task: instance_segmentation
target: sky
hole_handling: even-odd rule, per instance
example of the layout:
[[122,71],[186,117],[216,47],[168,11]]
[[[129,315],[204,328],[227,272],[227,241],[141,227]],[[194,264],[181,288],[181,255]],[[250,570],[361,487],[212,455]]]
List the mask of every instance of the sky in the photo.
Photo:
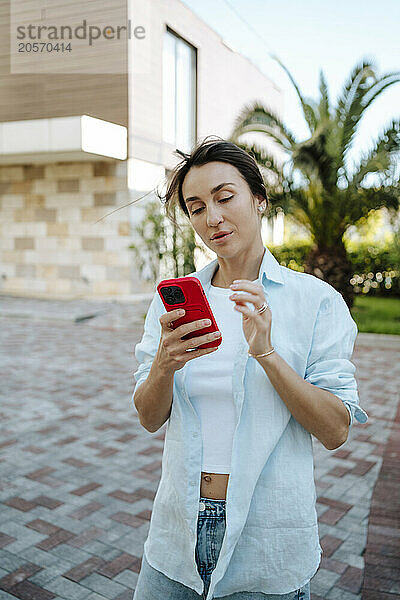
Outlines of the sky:
[[[181,0],[222,37],[231,48],[247,57],[282,90],[284,97],[284,121],[295,134],[299,141],[307,137],[308,128],[304,120],[296,92],[287,76],[270,55],[276,55],[288,68],[305,97],[318,98],[319,74],[322,68],[327,80],[331,102],[336,107],[336,100],[353,67],[365,58],[372,59],[380,75],[400,70],[400,0],[283,0],[279,1],[263,0]],[[392,120],[400,117],[400,83],[396,83],[384,91],[367,110],[360,124],[359,133],[354,141],[353,159],[357,162],[361,154],[373,146],[374,141]]]

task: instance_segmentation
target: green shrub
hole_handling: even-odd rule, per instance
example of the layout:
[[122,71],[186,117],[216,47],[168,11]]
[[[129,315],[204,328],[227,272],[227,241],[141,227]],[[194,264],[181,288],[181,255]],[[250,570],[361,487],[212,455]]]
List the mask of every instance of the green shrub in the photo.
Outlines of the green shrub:
[[[347,250],[348,256],[354,267],[354,274],[350,282],[353,286],[356,294],[380,296],[400,296],[400,252],[399,245],[395,242],[381,246],[373,246],[369,243],[347,244]],[[307,255],[312,245],[308,242],[298,242],[291,245],[269,246],[270,250],[280,264],[298,271],[303,271]]]

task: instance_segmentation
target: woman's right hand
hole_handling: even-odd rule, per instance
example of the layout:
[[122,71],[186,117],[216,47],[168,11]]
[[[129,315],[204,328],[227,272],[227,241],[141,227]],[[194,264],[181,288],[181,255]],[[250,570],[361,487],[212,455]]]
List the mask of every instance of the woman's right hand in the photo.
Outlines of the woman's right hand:
[[[212,322],[204,323],[204,319],[183,324],[175,329],[171,328],[171,323],[182,316],[178,309],[164,314],[159,318],[161,326],[161,337],[156,358],[159,368],[167,373],[172,373],[182,368],[188,361],[198,357],[215,351],[219,347],[205,348],[197,348],[200,345],[219,338],[220,336],[213,335],[216,332],[204,334],[187,340],[180,339],[185,335],[193,331],[199,330],[210,326]],[[198,349],[190,350],[192,348]]]

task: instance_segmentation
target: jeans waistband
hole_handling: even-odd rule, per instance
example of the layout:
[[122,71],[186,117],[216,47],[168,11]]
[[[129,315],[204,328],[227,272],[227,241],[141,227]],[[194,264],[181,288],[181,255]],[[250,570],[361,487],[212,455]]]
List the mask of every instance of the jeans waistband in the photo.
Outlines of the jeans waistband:
[[226,500],[224,499],[217,500],[200,496],[199,505],[199,512],[201,516],[225,517]]

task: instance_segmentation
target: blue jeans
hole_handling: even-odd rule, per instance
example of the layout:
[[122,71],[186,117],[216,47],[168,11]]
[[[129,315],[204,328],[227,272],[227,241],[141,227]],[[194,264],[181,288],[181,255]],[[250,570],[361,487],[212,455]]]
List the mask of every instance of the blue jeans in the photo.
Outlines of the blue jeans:
[[[226,523],[225,518],[225,506],[226,500],[216,500],[204,497],[200,497],[195,555],[198,571],[205,585],[205,592],[201,596],[192,589],[185,586],[179,582],[172,580],[150,566],[143,555],[141,569],[139,575],[133,600],[196,600],[205,599],[208,591],[212,572],[216,565],[224,536]],[[301,588],[287,594],[266,594],[259,592],[240,591],[220,598],[224,600],[310,600],[310,581]]]

